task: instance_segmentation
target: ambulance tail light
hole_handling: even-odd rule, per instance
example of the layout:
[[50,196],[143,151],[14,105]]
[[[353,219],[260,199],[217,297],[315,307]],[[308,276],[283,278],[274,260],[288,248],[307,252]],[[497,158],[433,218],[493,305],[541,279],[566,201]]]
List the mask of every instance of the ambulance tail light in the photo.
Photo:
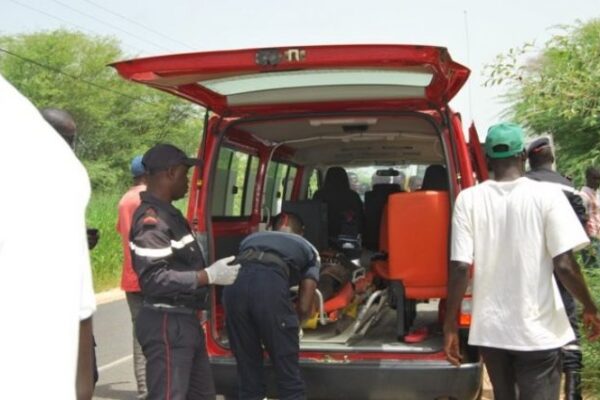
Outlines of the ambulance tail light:
[[460,309],[459,318],[459,327],[469,327],[471,323],[472,315],[472,296],[467,296],[463,298]]

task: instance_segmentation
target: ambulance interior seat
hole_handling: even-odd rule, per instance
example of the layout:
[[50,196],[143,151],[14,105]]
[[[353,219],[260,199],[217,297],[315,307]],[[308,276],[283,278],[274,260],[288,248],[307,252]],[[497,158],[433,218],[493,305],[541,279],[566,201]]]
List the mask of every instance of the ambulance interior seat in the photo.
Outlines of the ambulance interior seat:
[[328,210],[328,234],[330,242],[335,243],[341,235],[349,236],[362,234],[364,227],[364,213],[362,200],[358,194],[351,189],[347,173],[345,169],[338,166],[328,168],[323,186],[315,192],[313,199],[322,201],[327,204]]
[[366,248],[373,251],[380,251],[379,240],[379,236],[381,221],[381,217],[389,195],[393,193],[403,192],[402,187],[396,183],[389,183],[390,179],[399,176],[399,171],[390,168],[386,170],[378,170],[372,178],[373,185],[372,190],[365,192],[365,226],[363,243]]
[[425,172],[422,183],[420,191],[429,190],[447,191],[449,186],[448,181],[448,177],[446,169],[443,165],[437,164],[433,164],[428,166]]
[[[282,211],[296,214],[301,218],[304,224],[304,237],[315,246],[320,253],[329,248],[328,237],[328,220],[327,207],[326,203],[320,200],[301,200],[297,201],[284,201],[282,204]],[[337,312],[347,307],[351,302],[355,292],[352,280],[348,280],[345,284],[341,285],[335,294],[324,302],[322,312],[329,315],[337,315]],[[372,279],[372,275],[368,276]]]
[[396,309],[397,317],[396,333],[399,340],[404,341],[416,316],[416,305],[418,301],[446,297],[446,290],[448,259],[448,246],[450,215],[450,206],[447,175],[444,167],[440,165],[428,167],[424,180],[424,189],[415,192],[390,194],[382,215],[382,222],[380,230],[380,248],[388,253],[387,260],[377,260],[372,263],[375,273],[390,282],[391,300]]
[[308,240],[318,251],[322,251],[328,247],[328,230],[327,232],[328,222],[327,207],[325,203],[319,200],[300,200],[298,201],[284,201],[282,204],[282,212],[292,213],[298,215],[302,220],[304,224],[304,238]]

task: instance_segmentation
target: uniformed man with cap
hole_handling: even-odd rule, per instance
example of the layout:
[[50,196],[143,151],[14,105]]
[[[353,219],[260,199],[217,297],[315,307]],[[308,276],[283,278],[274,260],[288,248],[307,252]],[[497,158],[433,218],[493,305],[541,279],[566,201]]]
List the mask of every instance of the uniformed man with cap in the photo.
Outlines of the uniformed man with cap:
[[144,303],[136,322],[136,335],[147,360],[146,375],[148,390],[148,400],[169,399],[174,400],[215,399],[215,389],[204,340],[204,334],[199,317],[199,310],[206,308],[209,294],[208,285],[228,285],[234,282],[238,273],[239,265],[229,265],[233,257],[222,259],[207,267],[200,247],[186,219],[171,203],[185,196],[188,188],[188,169],[198,163],[198,159],[188,158],[183,151],[169,144],[158,144],[147,151],[143,157],[143,162],[147,175],[147,191],[141,193],[141,204],[134,214],[130,233],[133,266],[138,276]]
[[[262,400],[267,395],[263,360],[264,346],[273,365],[277,382],[277,397],[281,400],[297,400],[306,398],[304,383],[300,374],[299,361],[299,336],[300,322],[311,314],[319,274],[320,262],[318,251],[301,236],[303,229],[302,219],[291,213],[282,213],[273,218],[273,231],[253,233],[242,241],[237,259],[242,265],[239,276],[234,284],[225,288],[223,296],[228,336],[237,364],[239,398],[246,400]],[[290,287],[299,285],[298,298],[295,306],[290,299]]]

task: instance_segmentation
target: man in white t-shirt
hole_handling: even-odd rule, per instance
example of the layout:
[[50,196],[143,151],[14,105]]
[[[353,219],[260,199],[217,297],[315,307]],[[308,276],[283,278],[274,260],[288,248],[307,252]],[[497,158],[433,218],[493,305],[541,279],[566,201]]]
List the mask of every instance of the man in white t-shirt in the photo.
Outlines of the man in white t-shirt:
[[[88,335],[82,336],[81,345],[88,350],[91,342],[91,318],[96,306],[93,292],[85,223],[85,211],[90,194],[90,185],[86,171],[65,142],[44,120],[36,108],[11,85],[0,76],[0,180],[5,190],[0,200],[0,311],[6,323],[0,331],[0,399],[76,399],[76,375],[80,326]],[[79,398],[91,398],[89,386],[87,392],[78,392]],[[90,363],[92,355],[85,352]]]
[[570,326],[553,275],[553,271],[563,284],[584,306],[583,322],[591,340],[600,337],[600,318],[571,250],[587,245],[588,239],[573,210],[561,190],[547,183],[534,181],[524,177],[525,152],[523,131],[517,124],[501,123],[489,128],[485,144],[486,153],[495,178],[461,192],[456,199],[452,223],[451,259],[446,318],[444,324],[446,356],[451,363],[459,365],[461,360],[456,318],[469,281],[469,268],[473,263],[473,305],[469,344],[479,348],[490,377],[496,399],[546,400],[559,398],[560,378],[560,348],[575,338]]

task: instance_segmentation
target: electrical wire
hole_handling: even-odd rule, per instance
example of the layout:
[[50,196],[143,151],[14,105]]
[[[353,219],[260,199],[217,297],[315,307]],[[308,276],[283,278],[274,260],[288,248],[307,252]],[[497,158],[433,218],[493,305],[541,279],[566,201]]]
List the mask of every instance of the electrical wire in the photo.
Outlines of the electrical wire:
[[104,86],[83,78],[63,71],[58,68],[54,67],[48,65],[13,52],[3,48],[0,48],[0,52],[1,52],[19,59],[23,61],[39,67],[53,72],[70,78],[71,79],[82,82],[98,89],[113,93],[130,99],[135,101],[139,101],[144,102],[148,104],[155,104],[144,99],[126,94],[114,89]]
[[121,14],[115,12],[105,7],[90,0],[82,0],[114,16],[118,17],[147,31],[155,34],[174,43],[179,44],[189,49],[194,50],[194,48],[183,42],[179,40],[170,37],[156,30],[142,24]]
[[52,0],[56,3],[81,15],[94,20],[102,24],[117,30],[139,40],[149,44],[159,49],[164,50],[168,52],[172,51],[169,49],[149,41],[142,37],[132,33],[115,25],[111,24],[100,19],[92,15],[79,10],[59,0]]
[[[98,35],[98,33],[91,30],[83,26],[49,13],[31,6],[27,4],[22,3],[16,0],[10,0],[11,2],[20,6],[27,9],[54,19],[63,22],[63,23],[77,27],[77,28],[90,33],[94,35]],[[139,49],[127,45],[124,46],[131,50],[135,50],[131,53],[143,53],[145,52]]]

